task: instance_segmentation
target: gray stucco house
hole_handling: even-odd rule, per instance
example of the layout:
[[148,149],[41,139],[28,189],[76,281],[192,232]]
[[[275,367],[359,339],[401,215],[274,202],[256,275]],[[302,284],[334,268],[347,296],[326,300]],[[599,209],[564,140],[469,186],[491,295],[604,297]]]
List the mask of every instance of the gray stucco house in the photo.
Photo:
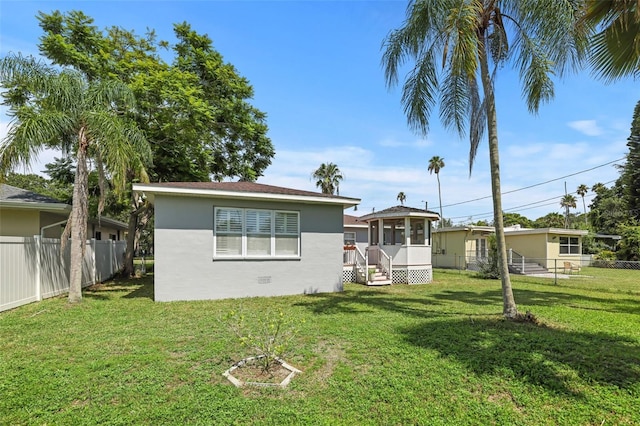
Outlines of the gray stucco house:
[[199,300],[342,291],[343,241],[343,209],[358,205],[359,199],[247,182],[167,182],[169,183],[135,184],[132,189],[155,205],[154,252],[155,260],[154,285],[155,301]]

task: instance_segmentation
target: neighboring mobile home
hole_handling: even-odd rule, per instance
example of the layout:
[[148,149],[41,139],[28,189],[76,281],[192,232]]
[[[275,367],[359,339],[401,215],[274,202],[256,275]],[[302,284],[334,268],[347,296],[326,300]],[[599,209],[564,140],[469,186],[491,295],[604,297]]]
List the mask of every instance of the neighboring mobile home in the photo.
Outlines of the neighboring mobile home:
[[359,204],[359,199],[331,195],[248,182],[171,182],[150,184],[134,184],[134,191],[144,194],[155,207],[154,250],[154,297],[156,301],[200,300],[342,291],[342,275],[344,231],[343,226],[344,209]]
[[[516,225],[505,228],[505,239],[511,272],[522,273],[523,269],[527,272],[546,272],[557,269],[565,270],[565,262],[576,267],[581,264],[582,256],[582,239],[588,232],[584,230],[553,228],[529,229]],[[487,257],[488,251],[488,236],[495,232],[494,228],[489,226],[474,226],[470,225],[438,229],[434,230],[434,243],[435,249],[434,266],[438,267],[462,269],[475,269],[477,261]]]
[[585,230],[553,228],[530,229],[516,226],[505,228],[505,238],[510,262],[518,269],[518,264],[535,263],[550,271],[565,269],[565,261],[576,267],[581,266],[582,256],[582,238],[589,233]]
[[344,217],[344,243],[345,247],[352,246],[357,246],[362,251],[364,251],[368,245],[368,226],[367,222],[361,220],[359,217],[345,214]]
[[23,237],[32,237],[37,234],[47,238],[60,238],[63,229],[71,209],[70,205],[46,196],[5,184],[0,184],[0,236]]
[[467,269],[470,264],[475,264],[476,259],[482,259],[487,257],[488,253],[488,237],[495,232],[494,228],[490,226],[481,226],[470,225],[466,226],[460,226],[440,228],[433,231],[434,248],[433,263],[434,267],[446,268]]
[[[35,235],[40,235],[45,238],[60,238],[71,211],[71,206],[58,200],[10,185],[0,184],[0,236],[31,237]],[[125,239],[128,224],[102,216],[104,217],[88,220],[87,238],[98,240],[110,240],[119,241]]]

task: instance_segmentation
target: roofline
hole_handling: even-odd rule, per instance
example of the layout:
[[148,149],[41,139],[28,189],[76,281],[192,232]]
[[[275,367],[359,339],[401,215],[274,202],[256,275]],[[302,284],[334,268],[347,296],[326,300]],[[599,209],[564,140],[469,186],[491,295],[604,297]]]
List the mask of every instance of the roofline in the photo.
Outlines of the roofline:
[[[312,204],[327,204],[342,205],[345,209],[359,204],[361,200],[356,198],[344,197],[327,197],[303,195],[277,194],[273,193],[253,192],[223,190],[209,189],[165,187],[152,186],[141,184],[134,184],[132,190],[153,195],[158,194],[180,196],[191,196],[213,198],[244,199],[266,201],[285,201],[298,202]],[[150,201],[153,202],[153,197],[150,197]]]
[[5,201],[0,201],[0,207],[7,208],[14,208],[36,210],[52,211],[56,212],[63,211],[71,211],[71,206],[67,204],[63,203],[50,203],[32,202],[18,201],[20,202],[12,201]]
[[467,226],[456,226],[441,228],[437,228],[432,231],[435,233],[444,232],[467,231],[476,231],[491,232],[495,232],[495,228],[491,226],[487,226],[477,225],[479,226],[472,225]]
[[128,230],[128,224],[124,222],[118,220],[103,216],[99,218],[97,217],[89,219],[89,223],[95,223],[97,226],[98,222],[100,226],[106,225],[111,226],[122,228]]
[[431,219],[440,220],[439,214],[435,213],[425,212],[412,212],[396,213],[392,213],[392,212],[379,214],[375,212],[369,214],[361,216],[359,220],[367,221],[377,219],[392,218],[415,217],[426,218]]
[[587,235],[589,231],[583,230],[574,229],[554,228],[535,228],[533,229],[523,229],[511,230],[505,229],[505,234],[548,234],[571,235],[576,235],[578,236],[583,235]]

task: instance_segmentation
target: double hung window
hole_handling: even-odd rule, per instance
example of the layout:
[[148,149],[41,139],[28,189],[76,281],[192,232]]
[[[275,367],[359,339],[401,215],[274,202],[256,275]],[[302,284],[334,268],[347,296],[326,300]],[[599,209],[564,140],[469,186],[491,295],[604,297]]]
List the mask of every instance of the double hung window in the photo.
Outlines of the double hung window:
[[214,208],[214,257],[298,257],[300,244],[299,227],[299,212],[269,210],[232,208]]
[[580,250],[579,239],[578,237],[566,237],[561,236],[559,239],[559,250],[560,254],[580,254]]

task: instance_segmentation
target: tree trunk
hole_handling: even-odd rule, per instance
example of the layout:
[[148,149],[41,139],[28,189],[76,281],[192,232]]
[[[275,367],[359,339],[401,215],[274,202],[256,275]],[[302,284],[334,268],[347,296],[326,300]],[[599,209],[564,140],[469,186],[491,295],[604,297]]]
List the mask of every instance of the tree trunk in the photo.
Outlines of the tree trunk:
[[70,261],[70,282],[68,299],[69,303],[77,303],[82,301],[82,273],[87,231],[88,205],[88,179],[87,158],[88,142],[84,127],[78,133],[79,143],[77,158],[77,166],[74,184],[71,216],[70,220],[71,234]]
[[[149,220],[151,212],[146,204],[140,204],[137,200],[132,199],[134,210],[129,214],[127,241],[123,272],[122,271],[123,276],[132,276],[135,274],[134,259],[134,255],[140,240],[141,230],[145,228]],[[131,195],[135,198],[135,193]]]
[[488,141],[490,157],[490,164],[494,218],[494,223],[496,234],[496,239],[498,254],[498,266],[500,274],[502,286],[503,306],[503,315],[507,318],[512,319],[517,316],[517,308],[513,294],[509,273],[504,229],[501,194],[499,154],[496,107],[492,81],[490,76],[484,42],[479,48],[479,59],[481,70],[481,76],[486,105],[487,105],[487,121]]
[[440,219],[439,224],[439,228],[442,228],[444,219],[442,211],[441,191],[439,176],[439,173],[436,173],[438,185],[439,199]]
[[[135,236],[137,227],[138,217],[138,210],[136,209],[130,213],[128,223],[128,231],[126,241],[126,249],[123,269],[122,273],[124,277],[128,277],[133,276],[135,271],[134,266],[135,242]],[[135,193],[133,193],[131,197],[135,197]]]
[[583,208],[585,219],[585,225],[588,225],[587,214],[586,210],[586,206],[584,196],[583,194],[582,198],[583,204]]

